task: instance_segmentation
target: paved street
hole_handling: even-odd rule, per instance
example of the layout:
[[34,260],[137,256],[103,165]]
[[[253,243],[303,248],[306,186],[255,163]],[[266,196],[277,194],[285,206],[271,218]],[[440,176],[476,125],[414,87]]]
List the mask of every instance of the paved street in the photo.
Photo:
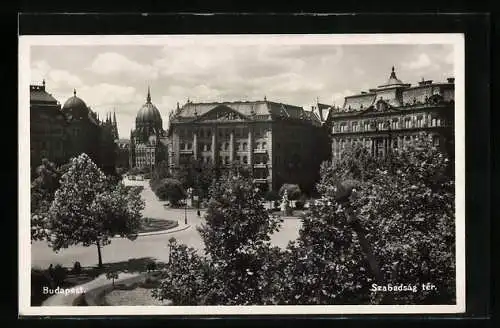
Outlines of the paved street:
[[[196,214],[196,210],[187,210],[189,229],[165,234],[139,237],[134,241],[120,238],[114,238],[111,244],[102,249],[103,262],[108,263],[121,262],[129,259],[150,257],[160,261],[168,262],[168,239],[174,237],[180,242],[199,250],[203,248],[201,238],[195,227],[200,225],[202,221]],[[47,268],[51,263],[55,265],[72,266],[75,261],[79,261],[82,266],[93,266],[97,264],[97,247],[74,246],[56,253],[49,248],[45,242],[32,242],[32,267]],[[150,188],[147,181],[131,181],[126,180],[125,184],[144,185],[142,196],[147,203],[142,215],[148,217],[178,220],[180,227],[184,226],[184,209],[165,209],[162,202],[158,200]],[[272,236],[272,243],[281,247],[285,247],[289,241],[296,238],[300,227],[300,219],[285,219],[280,231]]]

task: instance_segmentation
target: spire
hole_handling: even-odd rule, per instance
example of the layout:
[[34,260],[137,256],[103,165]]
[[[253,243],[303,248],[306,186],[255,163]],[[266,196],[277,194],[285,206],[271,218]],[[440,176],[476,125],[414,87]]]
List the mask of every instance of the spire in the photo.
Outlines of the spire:
[[147,103],[151,103],[150,87],[148,84],[147,102]]
[[45,90],[46,83],[45,79],[43,79],[42,84],[42,85]]
[[265,95],[264,97],[264,101],[267,101],[267,99]]
[[390,78],[392,78],[396,79],[395,68],[396,67],[392,66],[392,70],[391,73]]
[[115,109],[113,109],[113,123],[116,127],[116,116]]
[[76,96],[76,87],[73,92],[74,96],[75,98]]

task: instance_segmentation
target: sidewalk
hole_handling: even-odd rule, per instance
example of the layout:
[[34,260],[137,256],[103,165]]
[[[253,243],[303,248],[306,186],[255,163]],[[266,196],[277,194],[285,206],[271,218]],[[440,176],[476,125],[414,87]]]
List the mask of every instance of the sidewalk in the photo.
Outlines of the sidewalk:
[[[51,296],[42,303],[42,306],[73,306],[74,300],[82,294],[80,293],[64,295],[66,294],[56,294]],[[102,274],[95,279],[82,285],[70,287],[73,288],[80,288],[88,292],[89,291],[101,287],[112,284],[111,280],[106,278],[106,274]],[[140,273],[130,274],[132,273],[120,273],[118,279],[115,279],[115,284],[131,278],[137,277],[141,275]]]

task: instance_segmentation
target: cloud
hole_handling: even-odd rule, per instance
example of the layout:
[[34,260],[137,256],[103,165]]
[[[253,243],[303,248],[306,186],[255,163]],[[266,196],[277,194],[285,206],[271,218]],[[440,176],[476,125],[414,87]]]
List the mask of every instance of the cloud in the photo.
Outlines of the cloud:
[[444,56],[444,61],[445,63],[453,65],[454,63],[454,53],[453,51],[451,52],[445,57]]
[[81,87],[83,84],[82,80],[77,76],[65,70],[53,69],[46,61],[42,60],[34,63],[31,72],[31,82],[39,84],[43,80],[45,80],[47,86],[50,86],[50,89],[54,90],[58,90],[69,87],[74,88]]
[[108,52],[97,55],[96,57],[87,69],[94,73],[102,75],[129,74],[137,77],[149,79],[156,79],[158,76],[158,68],[151,65],[140,63],[132,60],[121,54],[113,52]]
[[403,63],[403,66],[408,69],[414,70],[415,69],[420,69],[429,67],[433,64],[429,56],[425,53],[421,53],[415,60],[405,63]]
[[347,96],[349,96],[355,94],[353,91],[349,90],[345,90],[343,91],[334,93],[333,96],[333,101],[336,106],[343,106],[345,99],[343,99]]

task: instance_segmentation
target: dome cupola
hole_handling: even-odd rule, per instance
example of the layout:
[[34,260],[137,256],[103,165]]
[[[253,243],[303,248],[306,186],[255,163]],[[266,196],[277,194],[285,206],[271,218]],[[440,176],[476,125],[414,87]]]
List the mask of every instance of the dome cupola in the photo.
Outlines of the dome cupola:
[[150,89],[148,86],[148,92],[146,102],[140,109],[136,117],[136,127],[144,126],[148,125],[153,127],[160,128],[162,127],[162,120],[161,115],[159,111],[155,105],[151,101]]
[[71,118],[76,118],[80,119],[86,117],[88,117],[89,111],[89,110],[85,102],[80,98],[76,96],[76,89],[74,89],[73,96],[68,99],[64,104],[62,108],[62,112],[66,115]]

